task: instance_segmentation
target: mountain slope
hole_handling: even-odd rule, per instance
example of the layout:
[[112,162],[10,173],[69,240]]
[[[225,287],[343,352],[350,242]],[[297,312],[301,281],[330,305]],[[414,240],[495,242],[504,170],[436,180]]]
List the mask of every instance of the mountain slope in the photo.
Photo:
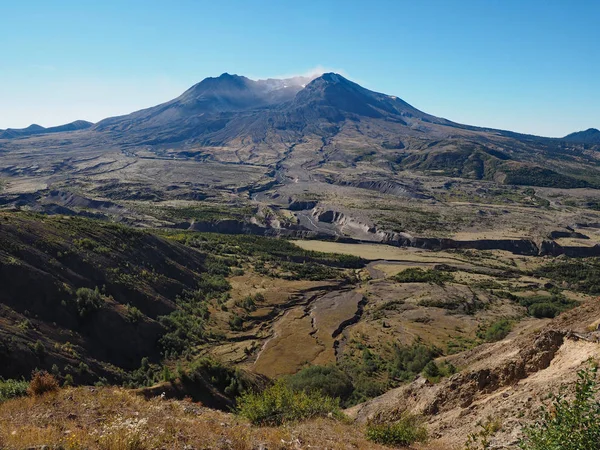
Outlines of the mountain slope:
[[[204,269],[204,255],[140,231],[112,224],[74,218],[52,218],[42,219],[38,216],[2,213],[0,232],[0,278],[4,279],[0,298],[0,376],[18,378],[36,368],[50,369],[53,364],[67,368],[78,381],[83,382],[102,376],[115,380],[121,378],[124,370],[132,370],[138,367],[142,358],[158,359],[160,354],[158,340],[165,330],[158,322],[158,317],[174,311],[176,307],[174,299],[186,289],[195,288]],[[82,371],[74,370],[81,363],[88,367]]]
[[492,448],[516,449],[523,430],[523,425],[539,417],[539,407],[548,401],[549,393],[556,393],[568,386],[574,386],[579,369],[589,368],[591,362],[600,357],[599,333],[588,331],[597,327],[600,306],[595,300],[561,315],[540,329],[513,332],[505,340],[479,346],[471,350],[445,359],[462,368],[460,372],[436,384],[430,383],[423,377],[374,399],[352,408],[347,413],[361,424],[373,420],[390,421],[404,413],[422,414],[432,435],[434,448],[463,448],[468,435],[481,429],[479,424],[495,420],[503,425],[490,436]]
[[572,133],[564,137],[563,140],[570,142],[578,143],[593,144],[600,144],[600,130],[593,128],[583,131]]

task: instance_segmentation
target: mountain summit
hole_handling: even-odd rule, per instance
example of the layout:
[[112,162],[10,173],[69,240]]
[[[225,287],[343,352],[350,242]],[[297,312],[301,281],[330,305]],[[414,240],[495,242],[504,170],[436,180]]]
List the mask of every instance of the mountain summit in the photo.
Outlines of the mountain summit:
[[163,129],[173,126],[177,127],[175,134],[180,135],[181,129],[193,126],[197,133],[214,130],[218,124],[209,124],[214,121],[222,123],[222,115],[262,108],[290,101],[311,80],[303,77],[283,79],[252,80],[246,77],[228,73],[224,73],[218,77],[209,77],[193,86],[178,97],[166,103],[124,116],[109,118],[98,123],[96,127],[98,131],[134,132],[138,131],[147,136],[146,130],[159,128]]
[[440,121],[440,119],[435,118],[420,111],[397,97],[371,91],[355,83],[336,73],[326,73],[314,80],[298,93],[294,102],[296,106],[313,107],[327,107],[332,108],[342,113],[348,113],[371,118],[382,118],[390,116],[401,116],[425,118]]

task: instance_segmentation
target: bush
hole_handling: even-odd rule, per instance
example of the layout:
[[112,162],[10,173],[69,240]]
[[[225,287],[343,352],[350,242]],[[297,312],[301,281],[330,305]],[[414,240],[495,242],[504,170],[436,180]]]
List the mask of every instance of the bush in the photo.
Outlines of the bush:
[[19,380],[9,379],[5,380],[0,377],[0,402],[6,401],[6,400],[18,397],[25,396],[29,387],[29,383],[24,380]]
[[518,297],[519,304],[527,308],[529,316],[530,315],[537,318],[553,318],[562,312],[572,308],[578,305],[578,302],[567,298],[559,292],[554,292],[550,295],[537,295],[525,297]]
[[220,392],[232,398],[238,396],[247,391],[257,389],[258,382],[241,369],[226,365],[219,361],[208,357],[202,357],[191,363],[186,373],[181,376],[195,382],[201,379],[208,380]]
[[440,350],[434,347],[430,347],[420,343],[415,343],[410,346],[394,345],[392,358],[389,362],[388,370],[391,376],[397,379],[405,381],[411,380],[424,369],[427,364],[441,354]]
[[210,314],[208,308],[206,299],[207,295],[213,295],[214,291],[198,291],[185,291],[181,296],[176,296],[176,303],[178,308],[166,316],[159,316],[158,320],[165,328],[167,332],[161,337],[159,342],[164,355],[178,355],[191,348],[206,341],[205,326]]
[[450,282],[454,280],[453,274],[444,271],[433,269],[424,270],[420,268],[409,268],[400,272],[391,278],[395,280],[395,281],[403,283],[433,283],[441,285],[446,282]]
[[41,340],[37,340],[33,347],[33,349],[36,354],[39,358],[43,358],[45,356],[46,350],[44,345]]
[[575,397],[570,401],[564,392],[558,395],[554,395],[551,408],[543,408],[542,417],[533,425],[524,429],[524,438],[520,445],[523,450],[594,450],[599,448],[600,438],[600,403],[597,399],[600,392],[597,379],[597,367],[592,368],[578,372],[578,380],[575,386]]
[[436,378],[440,376],[440,370],[438,365],[432,360],[424,367],[423,372],[424,376],[428,378]]
[[243,330],[244,323],[244,319],[235,313],[229,320],[229,325],[231,330],[235,331],[239,331]]
[[304,420],[316,417],[331,417],[341,418],[342,414],[339,405],[339,400],[316,393],[308,393],[304,391],[295,391],[281,381],[277,383],[260,393],[246,393],[238,398],[238,414],[256,425],[276,426],[287,422]]
[[343,406],[348,407],[377,396],[403,382],[414,380],[430,361],[441,355],[441,351],[435,347],[431,347],[416,341],[411,345],[403,345],[395,343],[390,347],[391,354],[381,355],[361,346],[362,351],[349,355],[344,356],[340,361],[339,366],[341,370],[349,376],[354,387],[352,394],[346,401],[342,401]]
[[416,442],[425,442],[427,439],[427,429],[422,425],[421,420],[418,416],[412,415],[404,415],[399,421],[389,424],[369,424],[366,431],[366,438],[374,442],[385,445],[406,447],[411,445]]
[[127,304],[126,306],[125,304],[126,311],[125,320],[130,323],[138,323],[143,321],[144,317],[144,315],[137,307]]
[[477,336],[487,342],[494,342],[499,341],[503,339],[509,334],[512,329],[513,324],[509,319],[503,318],[492,323],[486,328],[479,329],[477,333]]
[[48,392],[52,392],[59,389],[59,384],[54,376],[45,371],[35,371],[32,375],[32,379],[27,390],[27,393],[32,396],[38,396]]
[[286,378],[286,385],[295,391],[304,391],[308,393],[318,393],[321,395],[335,398],[339,398],[343,401],[350,397],[353,391],[353,387],[351,379],[343,372],[338,368],[334,366],[315,366],[317,365],[304,368],[297,373]]
[[528,309],[528,314],[536,318],[554,318],[559,314],[565,309],[558,305],[551,303],[538,303],[531,305]]
[[97,311],[103,306],[105,298],[100,292],[97,286],[94,290],[87,288],[81,288],[77,289],[76,294],[75,302],[78,314],[82,319],[88,317]]
[[439,382],[443,378],[455,374],[457,370],[454,365],[445,361],[438,365],[433,359],[425,366],[422,373],[430,382],[435,383]]
[[560,283],[565,282],[570,284],[572,289],[591,294],[600,294],[600,258],[594,258],[578,259],[573,258],[549,263],[540,267],[533,272],[533,275],[551,279],[555,283]]

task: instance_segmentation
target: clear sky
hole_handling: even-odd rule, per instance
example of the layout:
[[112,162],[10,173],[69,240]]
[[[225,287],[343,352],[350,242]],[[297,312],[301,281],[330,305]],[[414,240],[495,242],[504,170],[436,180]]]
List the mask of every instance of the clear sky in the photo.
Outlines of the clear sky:
[[556,137],[591,127],[600,128],[600,0],[309,0],[299,1],[277,0],[173,0],[169,1],[139,0],[0,0],[0,128],[27,126],[32,123],[50,126],[81,119],[93,121],[154,105],[173,98],[203,78],[227,72],[260,78],[307,73],[317,67],[341,73],[370,89],[398,96],[423,111],[459,122]]

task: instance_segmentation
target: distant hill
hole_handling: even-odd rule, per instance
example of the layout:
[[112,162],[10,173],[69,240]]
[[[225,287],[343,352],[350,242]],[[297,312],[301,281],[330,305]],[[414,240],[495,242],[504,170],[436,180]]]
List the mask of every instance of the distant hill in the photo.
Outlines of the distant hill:
[[26,128],[22,129],[12,129],[0,130],[0,139],[9,139],[27,137],[40,134],[55,133],[68,132],[87,129],[93,126],[93,123],[82,120],[78,120],[70,123],[58,126],[46,128],[36,124],[33,124]]
[[576,143],[593,144],[600,144],[600,130],[593,128],[586,129],[588,130],[572,133],[564,137],[563,140]]

